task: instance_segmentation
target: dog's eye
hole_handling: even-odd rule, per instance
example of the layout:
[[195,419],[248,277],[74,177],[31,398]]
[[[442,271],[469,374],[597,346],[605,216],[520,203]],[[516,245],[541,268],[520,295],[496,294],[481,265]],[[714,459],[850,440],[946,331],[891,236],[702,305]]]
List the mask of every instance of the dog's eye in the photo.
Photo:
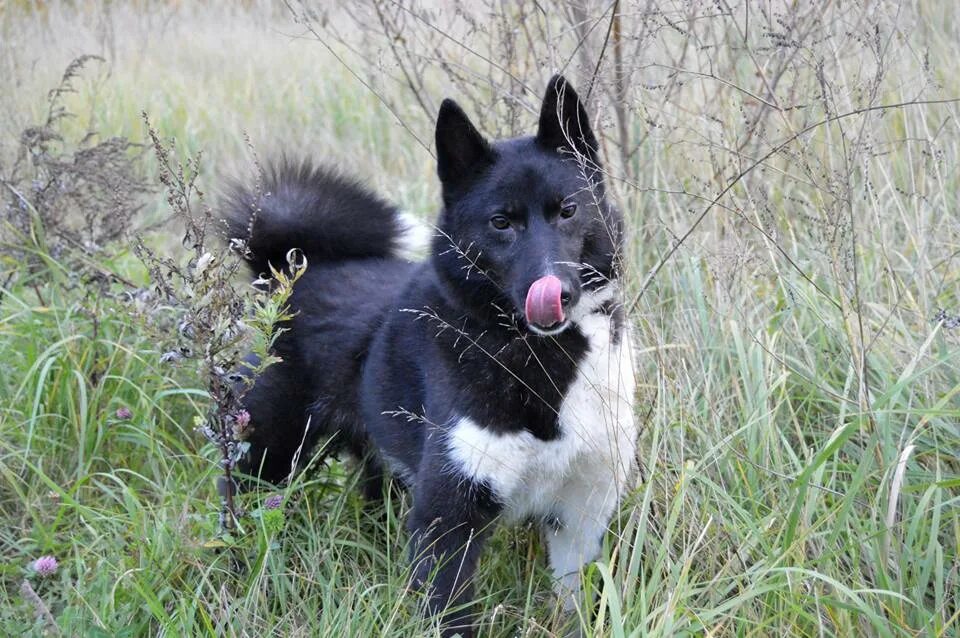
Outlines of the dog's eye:
[[575,201],[567,204],[562,207],[560,213],[560,217],[566,219],[571,218],[575,213],[577,209],[577,205]]
[[502,215],[495,215],[490,219],[490,223],[495,229],[500,230],[504,230],[509,229],[511,225],[510,220],[506,217]]

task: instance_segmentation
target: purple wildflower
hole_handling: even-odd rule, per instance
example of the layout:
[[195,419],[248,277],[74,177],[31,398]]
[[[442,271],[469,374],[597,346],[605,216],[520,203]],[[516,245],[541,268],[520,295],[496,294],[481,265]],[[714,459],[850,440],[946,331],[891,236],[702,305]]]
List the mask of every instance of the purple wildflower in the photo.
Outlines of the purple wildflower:
[[42,577],[52,576],[56,571],[58,567],[58,563],[55,557],[49,555],[45,555],[38,558],[32,562],[31,567],[35,573]]
[[121,407],[117,409],[115,415],[117,419],[122,420],[129,420],[132,416],[132,412],[129,408],[125,407]]
[[274,494],[265,499],[264,504],[264,508],[270,510],[278,509],[282,504],[283,499],[282,495]]
[[235,418],[236,426],[241,430],[245,428],[249,425],[251,417],[247,410],[241,410],[236,413]]

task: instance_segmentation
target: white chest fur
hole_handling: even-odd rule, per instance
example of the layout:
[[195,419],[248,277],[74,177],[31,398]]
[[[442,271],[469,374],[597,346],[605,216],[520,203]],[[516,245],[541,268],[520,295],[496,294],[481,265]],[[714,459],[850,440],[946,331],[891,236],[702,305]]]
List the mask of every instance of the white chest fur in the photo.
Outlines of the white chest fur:
[[624,480],[634,457],[636,430],[633,413],[633,398],[635,387],[633,352],[629,331],[625,327],[618,343],[614,343],[612,319],[609,315],[593,311],[574,320],[588,340],[589,348],[564,396],[559,412],[560,437],[550,441],[540,440],[527,431],[499,435],[466,418],[461,418],[448,433],[448,449],[451,456],[451,470],[488,485],[505,507],[504,515],[514,519],[552,514],[574,482],[579,493],[601,496],[602,501],[623,490],[616,482]]

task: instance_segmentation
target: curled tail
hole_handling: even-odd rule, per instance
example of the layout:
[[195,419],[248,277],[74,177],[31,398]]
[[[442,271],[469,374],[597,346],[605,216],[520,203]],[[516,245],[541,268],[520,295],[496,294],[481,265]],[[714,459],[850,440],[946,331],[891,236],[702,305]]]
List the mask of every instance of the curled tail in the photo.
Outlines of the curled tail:
[[248,262],[256,273],[269,272],[269,263],[278,268],[285,266],[287,253],[292,249],[300,249],[311,264],[342,260],[377,257],[408,256],[425,234],[411,216],[403,214],[358,183],[333,171],[304,162],[283,161],[266,169],[259,191],[247,184],[235,183],[227,189],[223,202],[223,214],[230,238],[246,239],[249,250]]

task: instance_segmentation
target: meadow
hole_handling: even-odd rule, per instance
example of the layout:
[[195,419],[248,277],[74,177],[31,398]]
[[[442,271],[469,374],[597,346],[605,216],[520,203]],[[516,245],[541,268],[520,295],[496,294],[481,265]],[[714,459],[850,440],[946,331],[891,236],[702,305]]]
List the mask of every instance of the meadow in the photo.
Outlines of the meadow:
[[[259,162],[282,152],[335,164],[425,221],[440,205],[431,144],[433,120],[441,99],[453,96],[491,137],[529,133],[547,77],[563,70],[596,113],[609,183],[630,224],[626,303],[638,345],[639,471],[605,543],[603,558],[586,569],[583,608],[573,621],[558,612],[536,525],[500,529],[487,550],[477,578],[480,636],[562,636],[575,624],[586,636],[954,636],[960,634],[960,165],[960,6],[950,2],[573,1],[452,3],[370,0],[354,3],[168,0],[48,2],[0,3],[0,634],[87,636],[417,636],[437,633],[418,613],[420,594],[407,590],[403,521],[410,502],[392,491],[381,506],[362,502],[351,463],[319,459],[287,485],[240,494],[240,526],[225,537],[218,523],[220,451],[196,431],[215,403],[206,369],[186,349],[183,321],[201,300],[163,295],[160,284],[180,266],[196,272],[198,243],[182,213],[213,207],[224,179],[255,176]],[[250,300],[249,284],[219,260],[245,310],[280,311]],[[171,164],[151,141],[144,113]]]

